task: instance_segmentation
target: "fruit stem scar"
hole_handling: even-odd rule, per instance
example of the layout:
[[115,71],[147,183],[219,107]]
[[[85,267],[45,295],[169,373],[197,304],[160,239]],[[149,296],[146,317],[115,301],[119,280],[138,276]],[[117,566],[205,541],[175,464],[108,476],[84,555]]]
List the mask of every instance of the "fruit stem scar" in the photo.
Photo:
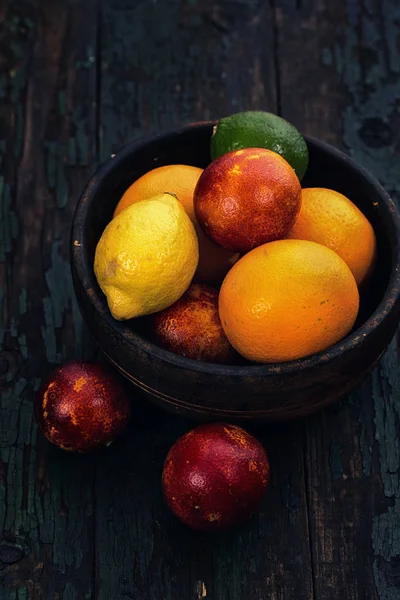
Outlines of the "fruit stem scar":
[[179,200],[178,196],[174,193],[169,191],[166,191],[162,193],[172,196],[179,201]]
[[220,515],[216,513],[210,513],[208,516],[208,520],[211,522],[218,520],[220,517]]

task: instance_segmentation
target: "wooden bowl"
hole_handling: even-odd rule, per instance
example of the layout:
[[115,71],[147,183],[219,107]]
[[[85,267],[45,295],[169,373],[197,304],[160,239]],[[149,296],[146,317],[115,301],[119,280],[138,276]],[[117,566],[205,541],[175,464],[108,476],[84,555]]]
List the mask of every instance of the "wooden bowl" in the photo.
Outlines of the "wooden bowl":
[[362,291],[360,314],[353,331],[344,339],[327,350],[304,359],[278,364],[239,366],[225,366],[193,361],[162,349],[144,337],[140,329],[140,320],[118,323],[110,314],[105,297],[97,285],[93,269],[95,248],[103,230],[112,217],[114,208],[127,187],[142,174],[158,166],[175,163],[189,164],[205,168],[210,161],[209,146],[213,123],[206,122],[190,125],[164,135],[135,141],[105,162],[90,181],[78,203],[73,221],[71,243],[71,262],[75,291],[85,320],[94,338],[107,359],[127,378],[144,392],[149,399],[168,410],[198,419],[221,419],[232,421],[257,419],[284,420],[312,413],[343,397],[358,385],[379,359],[394,335],[399,320],[400,258],[400,219],[393,202],[375,179],[346,155],[323,142],[307,138],[310,155],[310,164],[302,185],[332,188],[348,196],[368,217],[376,232],[378,243],[378,264],[368,287]]

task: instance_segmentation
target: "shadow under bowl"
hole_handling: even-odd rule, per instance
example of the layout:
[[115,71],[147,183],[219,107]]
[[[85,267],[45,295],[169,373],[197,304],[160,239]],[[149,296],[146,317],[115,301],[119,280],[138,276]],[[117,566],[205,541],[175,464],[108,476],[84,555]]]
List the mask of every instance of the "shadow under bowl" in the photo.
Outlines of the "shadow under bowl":
[[205,168],[210,162],[209,148],[213,122],[203,122],[187,126],[169,133],[133,142],[103,164],[89,182],[78,203],[74,216],[71,235],[71,265],[75,290],[84,319],[105,357],[152,401],[170,411],[201,420],[222,419],[231,421],[292,419],[315,412],[346,395],[359,384],[380,358],[390,342],[397,328],[400,306],[400,220],[396,208],[386,192],[371,175],[342,152],[318,140],[306,138],[310,155],[309,169],[302,183],[302,187],[324,187],[334,189],[349,197],[371,221],[377,236],[378,256],[375,271],[367,286],[362,290],[360,312],[353,331],[344,339],[327,350],[303,359],[278,364],[226,366],[194,361],[162,349],[146,338],[141,328],[141,320],[120,322],[113,319],[94,275],[93,264],[96,245],[120,198],[129,185],[147,171],[162,165],[181,163]]

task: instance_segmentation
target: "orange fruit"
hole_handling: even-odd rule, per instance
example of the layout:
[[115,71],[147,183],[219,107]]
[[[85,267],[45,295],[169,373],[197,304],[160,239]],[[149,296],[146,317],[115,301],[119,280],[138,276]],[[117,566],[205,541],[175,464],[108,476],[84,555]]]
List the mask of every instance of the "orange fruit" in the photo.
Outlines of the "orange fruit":
[[193,204],[194,189],[203,170],[197,167],[179,164],[173,164],[159,167],[147,172],[132,184],[126,191],[119,202],[114,212],[114,217],[130,205],[139,201],[148,199],[165,192],[174,194],[184,207],[186,212],[194,224],[199,242],[199,263],[195,276],[195,280],[210,284],[219,285],[228,271],[240,256],[217,245],[205,235],[195,216]]
[[194,216],[193,203],[193,193],[198,180],[203,170],[194,166],[175,164],[156,168],[146,173],[134,182],[126,191],[120,200],[114,212],[114,217],[120,212],[132,204],[139,201],[144,200],[159,194],[166,192],[175,194],[183,205],[188,215],[192,221]]
[[221,287],[219,299],[219,311],[222,325],[231,344],[241,355],[250,360],[269,363],[288,361],[301,358],[326,349],[349,333],[355,322],[359,307],[359,296],[357,284],[349,268],[342,258],[332,250],[314,242],[299,240],[279,240],[258,247],[241,258],[227,275]]
[[152,315],[151,327],[155,341],[168,350],[195,360],[215,363],[228,364],[234,361],[237,355],[228,340],[221,325],[218,310],[218,291],[207,285],[201,284],[192,284],[179,300],[164,310]]
[[314,241],[330,248],[339,254],[350,268],[356,280],[358,285],[362,284],[372,272],[376,256],[376,240],[374,231],[370,223],[363,213],[345,196],[334,190],[322,188],[304,188],[302,192],[302,206],[298,217],[287,237],[293,239],[300,239]]
[[226,248],[243,253],[264,243],[284,237],[292,227],[300,211],[301,197],[301,186],[296,173],[286,160],[276,153],[262,148],[245,148],[222,155],[211,163],[204,171],[200,177],[194,193],[194,205],[197,219],[210,237],[217,243]]

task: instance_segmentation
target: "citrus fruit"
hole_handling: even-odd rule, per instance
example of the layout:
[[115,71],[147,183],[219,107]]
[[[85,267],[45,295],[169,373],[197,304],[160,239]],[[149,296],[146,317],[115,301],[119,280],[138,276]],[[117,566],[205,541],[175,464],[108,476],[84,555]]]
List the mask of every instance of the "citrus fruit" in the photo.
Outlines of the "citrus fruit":
[[308,240],[319,243],[337,252],[349,266],[358,284],[362,284],[368,277],[374,266],[376,255],[376,240],[374,231],[369,221],[364,215],[347,197],[331,189],[319,188],[304,188],[302,192],[302,206],[298,217],[293,227],[289,233],[288,238]]
[[174,303],[186,290],[190,284],[198,263],[198,243],[194,227],[180,202],[170,194],[161,194],[151,199],[142,201],[132,205],[115,217],[106,227],[96,247],[94,269],[99,285],[106,296],[111,313],[118,321],[145,315],[161,310]]
[[175,194],[184,207],[189,217],[193,220],[194,216],[193,203],[193,194],[195,187],[203,169],[189,165],[177,164],[173,164],[155,168],[141,176],[127,189],[117,205],[114,212],[114,217],[130,205],[139,201],[148,199],[158,194],[165,192]]
[[349,268],[342,258],[332,250],[314,242],[299,240],[279,240],[256,248],[240,259],[227,275],[220,290],[219,309],[222,326],[232,346],[247,359],[259,362],[273,363],[297,359],[324,350],[344,337],[353,327],[359,309],[359,295],[356,282]]
[[239,252],[246,252],[263,243],[284,237],[292,227],[300,210],[301,196],[301,189],[299,181],[293,169],[279,154],[266,149],[248,148],[227,153],[213,161],[204,171],[200,177],[194,193],[194,205],[197,219],[208,235],[217,243],[226,248]]
[[270,467],[267,455],[261,443],[254,437],[238,426],[224,423],[212,423],[199,426],[183,435],[170,449],[163,468],[162,479],[163,494],[170,509],[183,523],[195,529],[205,531],[214,531],[228,528],[245,521],[258,509],[265,494],[270,474]]
[[300,181],[304,175],[308,165],[308,149],[304,137],[292,124],[277,115],[262,111],[244,111],[221,119],[215,127],[211,140],[211,156],[213,160],[226,153],[237,149],[253,147],[269,149],[281,155],[293,167]]
[[62,449],[73,452],[88,452],[110,444],[125,428],[130,418],[130,401],[112,370],[101,364],[87,361],[70,361],[54,370],[42,384],[35,398],[34,407],[35,418],[42,432],[49,441]]
[[165,192],[173,193],[182,204],[195,227],[199,244],[199,262],[195,277],[196,281],[217,285],[221,283],[227,272],[239,257],[239,255],[216,245],[212,240],[207,237],[198,223],[194,213],[193,200],[194,189],[203,170],[194,166],[179,164],[173,164],[156,168],[146,173],[134,182],[126,191],[119,202],[114,212],[115,216],[132,204],[152,197],[157,194]]
[[218,310],[218,291],[207,285],[193,283],[179,300],[168,308],[153,315],[152,325],[155,341],[163,347],[171,351],[194,360],[226,364],[232,362],[237,355],[228,341],[221,325]]

